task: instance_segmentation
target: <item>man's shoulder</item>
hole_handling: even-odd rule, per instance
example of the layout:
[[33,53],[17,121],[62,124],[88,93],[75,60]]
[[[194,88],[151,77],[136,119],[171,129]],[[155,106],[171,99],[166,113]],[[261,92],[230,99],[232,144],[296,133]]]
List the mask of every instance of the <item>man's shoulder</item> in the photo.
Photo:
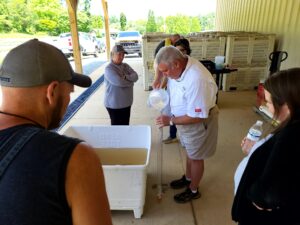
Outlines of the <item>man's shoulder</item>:
[[190,63],[190,64],[199,66],[202,65],[200,61],[197,59],[191,56],[187,56],[188,58],[188,63]]
[[114,67],[114,64],[111,62],[109,62],[105,67],[105,69],[109,69]]
[[77,143],[81,142],[81,140],[77,138],[71,137],[61,134],[58,133],[54,131],[42,129],[40,129],[40,132],[39,132],[37,137],[35,138],[39,141],[45,142],[49,142],[48,141],[52,143],[57,142],[72,142]]
[[189,65],[187,65],[191,72],[196,72],[201,74],[199,75],[204,75],[204,74],[207,76],[201,76],[202,78],[206,77],[210,78],[212,77],[211,74],[206,68],[198,59],[191,57],[189,57],[188,64]]

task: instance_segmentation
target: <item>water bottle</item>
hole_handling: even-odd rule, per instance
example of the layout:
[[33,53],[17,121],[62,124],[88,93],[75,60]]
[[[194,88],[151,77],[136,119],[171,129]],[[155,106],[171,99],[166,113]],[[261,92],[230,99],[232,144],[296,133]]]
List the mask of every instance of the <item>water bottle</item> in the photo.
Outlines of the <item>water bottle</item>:
[[259,141],[260,138],[262,134],[263,130],[262,126],[263,124],[263,122],[259,120],[257,120],[255,124],[251,126],[247,135],[247,139],[252,140],[250,141],[255,141],[255,142]]

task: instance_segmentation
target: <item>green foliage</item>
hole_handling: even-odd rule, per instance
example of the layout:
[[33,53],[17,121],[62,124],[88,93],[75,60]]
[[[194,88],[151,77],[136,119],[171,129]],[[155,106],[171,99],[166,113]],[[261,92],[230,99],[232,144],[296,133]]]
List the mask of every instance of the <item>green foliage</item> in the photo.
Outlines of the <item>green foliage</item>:
[[[14,32],[29,33],[33,34],[38,32],[47,33],[50,35],[57,35],[61,33],[70,31],[70,27],[69,16],[67,10],[64,6],[60,4],[58,0],[1,0],[0,5],[0,32]],[[89,15],[90,0],[85,0],[84,5],[85,5],[84,9],[89,11],[78,11],[77,15],[78,23],[78,30],[83,31],[89,32],[94,26],[99,27],[103,26],[103,21],[99,18],[95,18]]]
[[147,21],[145,20],[138,20],[136,21],[132,21],[128,22],[127,29],[130,30],[134,30],[138,31],[142,34],[144,34],[146,31],[146,25]]
[[58,18],[57,22],[57,26],[56,27],[52,32],[50,30],[50,34],[55,35],[59,35],[61,33],[65,33],[70,31],[70,25],[69,16],[67,11],[63,11]]
[[119,23],[119,19],[115,16],[111,16],[109,19],[109,22],[110,24]]
[[166,30],[165,19],[163,17],[159,16],[160,17],[156,17],[156,20],[157,32],[166,32]]
[[202,29],[203,30],[214,30],[215,26],[215,13],[210,13],[205,16],[200,16],[199,18]]
[[77,26],[79,31],[85,32],[89,32],[91,29],[92,28],[91,23],[90,17],[85,13],[85,12],[81,11],[77,13]]
[[104,20],[102,16],[97,16],[93,15],[92,17],[91,15],[91,25],[92,29],[100,29],[104,27]]
[[199,32],[201,31],[201,27],[199,18],[195,17],[190,17],[190,32]]
[[32,11],[33,20],[35,25],[35,30],[38,32],[49,32],[51,35],[55,29],[56,29],[58,25],[59,17],[62,11],[62,9],[58,2],[53,0],[30,0],[32,1],[28,1],[28,6]]
[[83,3],[84,7],[83,5],[83,10],[88,16],[92,15],[90,13],[91,4],[91,0],[84,0]]
[[30,26],[30,22],[32,17],[30,10],[25,3],[25,0],[13,0],[9,1],[5,1],[3,6],[4,10],[5,8],[7,9],[5,17],[5,29],[10,32],[13,31],[17,31],[26,33],[28,29],[26,29]]
[[120,26],[122,31],[125,31],[127,23],[127,20],[125,14],[122,12],[120,15]]
[[173,33],[188,34],[190,30],[190,21],[188,16],[180,15],[182,14],[178,14],[175,16],[170,16],[166,17],[166,21],[165,22],[167,27],[166,31],[168,32],[166,33]]
[[155,18],[154,12],[153,10],[149,10],[148,14],[148,18],[146,26],[146,32],[156,32],[157,30],[157,28]]
[[[49,35],[58,35],[58,34],[70,31],[70,21],[65,2],[61,0],[0,0],[0,33],[6,33],[15,32],[31,34],[46,33]],[[155,13],[153,10],[149,10],[147,20],[128,21],[124,13],[120,13],[120,18],[112,15],[109,19],[111,29],[124,30],[137,30],[143,34],[146,32],[161,32],[187,34],[190,32],[198,32],[202,30],[214,30],[215,14],[211,13],[204,16],[192,17],[180,14],[173,16],[168,16],[164,19],[163,17],[155,17]],[[88,32],[99,29],[104,28],[104,22],[103,17],[100,16],[90,15],[90,7],[91,0],[81,0],[82,3],[78,9],[77,14],[78,30]]]
[[4,31],[7,32],[11,30],[12,28],[12,22],[9,18],[9,13],[7,2],[7,0],[4,0],[0,1],[0,31]]

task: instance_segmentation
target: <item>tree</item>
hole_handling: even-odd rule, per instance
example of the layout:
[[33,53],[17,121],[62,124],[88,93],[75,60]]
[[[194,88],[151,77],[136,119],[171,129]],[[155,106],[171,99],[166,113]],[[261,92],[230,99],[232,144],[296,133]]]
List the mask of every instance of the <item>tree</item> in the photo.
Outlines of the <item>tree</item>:
[[89,17],[91,15],[90,11],[91,5],[91,0],[84,0],[83,3],[83,10]]
[[115,16],[111,16],[110,18],[109,16],[109,22],[110,24],[119,23],[119,19]]
[[129,21],[127,27],[128,30],[134,30],[138,31],[142,34],[144,34],[146,31],[146,25],[147,21],[145,20],[139,20],[135,21]]
[[78,15],[77,17],[77,21],[78,31],[86,32],[90,32],[92,28],[92,26],[90,18],[84,11],[80,11],[76,14]]
[[190,17],[190,28],[189,32],[200,32],[201,30],[200,21],[198,17]]
[[53,31],[53,35],[60,35],[58,34],[68,32],[70,31],[70,27],[69,16],[68,12],[65,10],[66,11],[62,11],[62,12],[59,16],[57,26],[54,32]]
[[31,22],[33,21],[32,18],[33,16],[25,0],[8,0],[10,1],[5,0],[3,1],[1,0],[0,7],[1,14],[0,15],[0,28],[2,32],[11,32],[11,31],[15,32],[19,32],[28,33],[28,28],[33,26]]
[[166,32],[169,33],[173,33],[188,34],[190,30],[190,28],[189,17],[179,14],[175,15],[177,16],[170,16],[166,17],[165,24],[166,22]]
[[215,13],[210,13],[204,16],[199,16],[199,18],[202,30],[214,30],[215,28]]
[[9,8],[8,10],[7,0],[4,0],[0,2],[0,32],[8,32],[13,28],[12,23],[12,22],[9,18],[8,13],[9,15]]
[[120,26],[122,31],[126,30],[127,20],[125,15],[122,11],[122,13],[120,13]]
[[[0,0],[0,32],[17,32],[34,34],[38,32],[47,33],[51,35],[57,35],[64,32],[69,32],[70,30],[69,16],[66,7],[65,0]],[[141,31],[139,33],[152,32],[161,32],[186,34],[190,32],[198,32],[202,30],[213,30],[215,27],[215,14],[211,13],[204,16],[192,17],[179,14],[175,16],[169,16],[165,18],[161,17],[155,17],[153,10],[148,10],[148,20],[128,21],[124,13],[121,13],[119,18],[115,16],[109,18],[110,24],[110,28],[114,28],[118,30],[124,30],[128,29]],[[81,0],[82,3],[79,8],[77,15],[79,31],[89,32],[93,29],[99,29],[103,28],[103,18],[100,16],[94,16],[90,15],[91,0]]]
[[104,23],[103,17],[101,16],[93,16],[95,15],[91,16],[91,28],[94,29],[100,29],[104,27],[103,25]]
[[156,22],[155,19],[154,12],[153,10],[149,10],[148,14],[148,18],[146,26],[146,32],[156,32],[157,30]]
[[59,27],[60,15],[63,14],[63,9],[59,2],[55,0],[31,0],[29,4],[28,3],[28,8],[32,10],[33,19],[32,21],[35,26],[35,30],[38,32],[45,32],[53,35],[57,34],[58,29],[56,28]]
[[166,32],[166,28],[165,19],[161,16],[157,17],[156,20],[157,32]]

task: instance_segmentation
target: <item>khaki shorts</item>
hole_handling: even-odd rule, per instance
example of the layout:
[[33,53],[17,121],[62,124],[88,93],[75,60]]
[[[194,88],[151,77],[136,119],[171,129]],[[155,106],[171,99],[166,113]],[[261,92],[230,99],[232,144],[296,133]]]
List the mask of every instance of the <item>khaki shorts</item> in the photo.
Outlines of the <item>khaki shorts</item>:
[[211,157],[215,153],[217,144],[218,132],[218,117],[219,111],[217,106],[216,106],[210,110],[209,117],[200,123],[188,125],[176,125],[179,132],[179,136],[181,143],[186,150],[189,158],[197,160],[205,159]]

